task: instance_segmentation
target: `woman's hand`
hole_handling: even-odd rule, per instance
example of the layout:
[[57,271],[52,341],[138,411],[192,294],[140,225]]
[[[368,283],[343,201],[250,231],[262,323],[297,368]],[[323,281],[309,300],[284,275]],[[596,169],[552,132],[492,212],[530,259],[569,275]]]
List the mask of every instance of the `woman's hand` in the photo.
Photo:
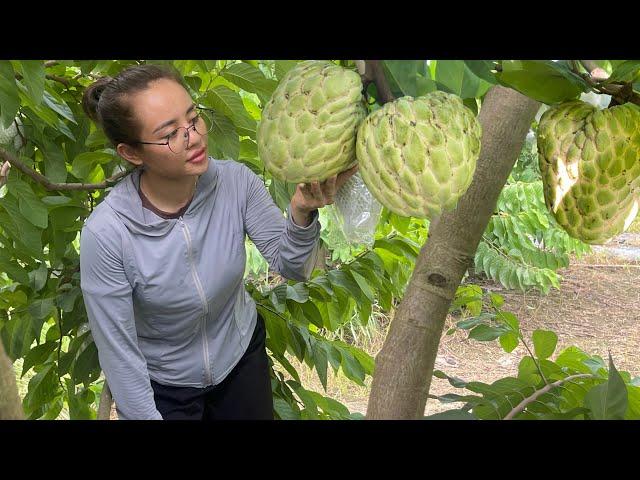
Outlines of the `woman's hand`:
[[308,226],[311,222],[311,214],[314,210],[333,203],[337,190],[352,176],[359,170],[357,165],[337,175],[330,177],[323,182],[299,183],[291,201],[291,211],[294,223],[301,226]]

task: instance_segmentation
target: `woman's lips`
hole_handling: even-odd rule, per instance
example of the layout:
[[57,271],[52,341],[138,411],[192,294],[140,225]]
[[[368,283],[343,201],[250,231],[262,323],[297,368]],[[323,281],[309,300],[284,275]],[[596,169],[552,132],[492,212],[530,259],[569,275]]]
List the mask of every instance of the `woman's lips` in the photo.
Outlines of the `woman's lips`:
[[202,148],[193,155],[186,161],[189,163],[198,163],[204,160],[205,156],[205,150],[206,149]]

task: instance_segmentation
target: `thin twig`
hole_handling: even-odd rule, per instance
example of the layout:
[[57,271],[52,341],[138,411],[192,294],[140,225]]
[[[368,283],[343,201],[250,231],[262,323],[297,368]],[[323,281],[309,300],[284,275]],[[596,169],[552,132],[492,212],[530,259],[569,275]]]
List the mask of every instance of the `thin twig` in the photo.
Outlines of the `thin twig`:
[[609,95],[612,97],[612,106],[617,104],[632,103],[640,105],[640,94],[634,91],[631,84],[625,82],[621,83],[615,82],[604,84],[592,77],[591,73],[593,70],[588,68],[585,64],[592,66],[588,61],[581,61],[583,66],[590,72],[588,73],[580,72],[578,68],[573,64],[571,70],[577,75],[584,79],[597,93]]
[[121,172],[100,183],[93,184],[77,183],[53,183],[46,177],[25,165],[13,155],[5,150],[0,149],[0,158],[8,162],[40,184],[48,190],[60,191],[65,190],[81,191],[82,190],[95,190],[104,189],[114,185],[119,180],[129,174],[134,169]]
[[380,60],[366,60],[365,65],[366,63],[364,75],[361,75],[365,89],[371,83],[375,83],[378,94],[380,104],[384,104],[391,101],[396,100],[391,90],[388,82],[384,74],[382,64]]
[[14,119],[14,123],[16,127],[17,133],[20,137],[22,141],[22,147],[25,147],[27,143],[27,141],[23,134],[22,133],[20,127],[21,125],[19,124],[17,119]]
[[570,376],[547,385],[541,389],[537,391],[532,395],[521,402],[512,410],[504,418],[504,420],[510,420],[514,418],[517,414],[521,412],[531,403],[537,400],[537,398],[546,393],[550,390],[563,384],[574,379],[584,377],[595,377],[590,374],[578,374],[576,375]]

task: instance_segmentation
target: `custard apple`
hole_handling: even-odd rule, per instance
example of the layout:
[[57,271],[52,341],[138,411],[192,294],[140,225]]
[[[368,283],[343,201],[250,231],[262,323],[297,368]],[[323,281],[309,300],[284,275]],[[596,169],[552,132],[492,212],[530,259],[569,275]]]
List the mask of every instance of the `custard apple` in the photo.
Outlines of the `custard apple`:
[[540,168],[542,175],[546,205],[562,228],[571,236],[591,244],[602,244],[626,230],[637,214],[640,200],[640,108],[629,103],[602,110],[582,101],[577,100],[550,107],[541,118],[537,136]]
[[368,116],[359,128],[356,150],[361,176],[376,199],[394,213],[404,216],[431,218],[441,214],[443,210],[452,210],[471,183],[480,151],[481,127],[473,112],[464,105],[459,97],[439,90],[417,98],[406,96],[388,103]]
[[265,106],[257,133],[257,141],[259,154],[265,166],[275,178],[297,183],[305,183],[313,181],[322,181],[351,167],[356,164],[355,147],[357,129],[367,112],[362,93],[363,86],[359,74],[327,61],[303,61],[286,74]]

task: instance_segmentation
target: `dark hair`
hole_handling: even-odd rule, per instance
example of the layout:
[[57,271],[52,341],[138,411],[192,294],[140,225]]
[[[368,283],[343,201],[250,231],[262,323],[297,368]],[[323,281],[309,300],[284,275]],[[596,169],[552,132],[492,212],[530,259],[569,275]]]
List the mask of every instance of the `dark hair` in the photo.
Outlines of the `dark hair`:
[[131,144],[138,140],[141,127],[137,122],[127,97],[148,88],[149,84],[160,79],[167,79],[175,81],[186,89],[186,85],[178,72],[165,66],[144,64],[126,68],[114,77],[102,77],[89,86],[83,94],[82,105],[84,111],[96,124],[102,128],[105,134],[115,147],[119,143]]

